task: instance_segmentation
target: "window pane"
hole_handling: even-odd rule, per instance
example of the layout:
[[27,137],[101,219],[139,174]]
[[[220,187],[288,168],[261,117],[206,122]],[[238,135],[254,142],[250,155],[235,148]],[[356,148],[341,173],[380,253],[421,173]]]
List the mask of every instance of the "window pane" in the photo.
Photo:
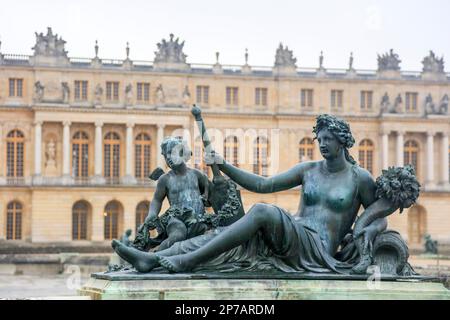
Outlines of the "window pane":
[[138,83],[137,86],[137,100],[141,101],[143,96],[142,93],[142,85],[143,85],[142,83]]
[[83,100],[87,100],[87,93],[88,81],[82,81],[82,98]]
[[23,95],[23,79],[17,79],[16,86],[17,84],[17,97],[22,97]]
[[9,79],[9,95],[10,97],[14,97],[15,95],[15,79]]

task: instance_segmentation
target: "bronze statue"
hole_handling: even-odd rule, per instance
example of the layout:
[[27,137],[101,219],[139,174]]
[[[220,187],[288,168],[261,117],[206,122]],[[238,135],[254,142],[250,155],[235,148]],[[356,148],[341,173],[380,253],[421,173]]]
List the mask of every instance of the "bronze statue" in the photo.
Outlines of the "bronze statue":
[[[208,179],[206,175],[199,170],[193,168],[189,168],[186,163],[192,155],[186,143],[181,137],[166,137],[161,146],[163,155],[168,166],[171,170],[159,177],[153,199],[151,202],[148,214],[143,225],[141,225],[138,231],[137,242],[141,241],[145,242],[149,239],[141,239],[140,236],[149,237],[149,230],[153,228],[157,227],[160,234],[165,233],[167,237],[159,245],[159,250],[166,249],[176,242],[190,238],[202,234],[206,231],[207,226],[202,220],[205,214],[205,210],[204,203],[208,196]],[[166,196],[171,207],[158,219],[162,204]]]
[[404,208],[407,208],[414,204],[419,195],[420,185],[416,179],[414,169],[410,164],[403,168],[399,167],[392,167],[387,170],[383,170],[382,175],[376,179],[376,196],[378,200],[368,207],[360,216],[356,222],[353,232],[353,237],[356,241],[356,245],[360,256],[360,260],[358,264],[351,269],[356,273],[365,273],[367,269],[372,263],[372,256],[371,243],[366,238],[363,242],[358,239],[368,229],[366,229],[374,220],[386,217],[393,213],[399,208],[401,214]]
[[[293,216],[281,208],[274,205],[258,203],[253,206],[246,215],[228,227],[217,228],[201,236],[184,241],[177,242],[167,249],[154,253],[149,253],[126,247],[113,240],[113,247],[122,258],[129,262],[140,272],[148,272],[155,268],[162,267],[170,272],[180,272],[204,270],[217,271],[229,271],[234,270],[245,271],[277,270],[284,272],[342,273],[346,274],[353,273],[353,269],[360,261],[358,254],[358,247],[353,240],[351,228],[355,221],[360,207],[364,207],[369,217],[364,224],[359,224],[358,236],[363,235],[363,244],[372,243],[376,237],[386,231],[387,223],[384,202],[377,199],[375,182],[369,172],[358,166],[347,150],[355,143],[348,123],[330,115],[320,115],[313,130],[324,160],[299,163],[285,172],[269,177],[258,176],[226,163],[218,154],[212,152],[215,165],[232,180],[244,188],[257,193],[271,193],[290,189],[301,185],[302,200],[298,215]],[[194,108],[194,114],[199,112]],[[338,252],[340,245],[342,250]]]

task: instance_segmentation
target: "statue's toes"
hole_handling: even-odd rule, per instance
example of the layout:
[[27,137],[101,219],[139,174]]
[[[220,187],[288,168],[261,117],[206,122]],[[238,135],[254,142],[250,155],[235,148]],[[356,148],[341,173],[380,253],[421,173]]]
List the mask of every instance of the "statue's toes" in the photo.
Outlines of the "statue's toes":
[[161,266],[171,273],[175,273],[176,271],[175,267],[170,260],[165,257],[160,257],[160,261],[159,262]]

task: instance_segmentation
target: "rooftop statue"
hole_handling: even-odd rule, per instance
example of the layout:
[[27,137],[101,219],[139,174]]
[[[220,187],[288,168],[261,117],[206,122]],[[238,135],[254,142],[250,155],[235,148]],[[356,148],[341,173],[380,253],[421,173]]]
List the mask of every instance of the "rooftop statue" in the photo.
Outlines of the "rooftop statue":
[[394,102],[393,113],[400,113],[402,112],[401,107],[401,103],[402,105],[403,101],[401,94],[398,94]]
[[323,69],[323,63],[324,59],[323,52],[322,50],[319,57],[319,69]]
[[423,66],[423,72],[438,73],[444,73],[444,57],[438,58],[433,51],[430,51],[428,56],[424,58],[422,62]]
[[297,60],[293,55],[293,51],[288,49],[288,47],[283,47],[282,43],[280,43],[280,44],[276,51],[275,62],[275,67],[291,67],[296,68],[296,64]]
[[425,104],[424,108],[425,112],[425,115],[446,115],[448,112],[448,108],[449,98],[447,94],[443,96],[439,104],[433,102],[433,98],[432,97],[429,93],[425,99]]
[[162,85],[163,84],[159,84],[157,88],[155,93],[156,103],[159,105],[163,105],[165,102],[165,96],[164,91]]
[[425,103],[425,108],[424,106],[425,111],[425,115],[433,114],[437,114],[436,106],[434,102],[433,101],[431,94],[429,94],[426,96]]
[[388,113],[393,114],[402,112],[401,107],[401,106],[403,102],[401,95],[402,94],[398,94],[394,101],[394,104],[391,103],[387,91],[383,96],[380,105],[380,115],[383,114]]
[[34,85],[34,91],[33,100],[36,102],[42,102],[44,96],[44,92],[45,88],[44,85],[42,85],[40,81],[36,81]]
[[170,39],[168,42],[164,39],[159,43],[157,45],[158,49],[155,53],[154,63],[186,63],[186,56],[183,52],[184,41],[180,43],[178,38],[173,41],[174,35],[170,33]]
[[95,98],[95,104],[100,106],[102,98],[103,94],[103,89],[101,85],[99,84],[97,84],[95,88],[94,94]]
[[61,85],[62,99],[63,103],[69,103],[70,93],[70,88],[67,82],[62,82]]
[[[348,123],[331,115],[324,114],[317,117],[314,132],[323,160],[298,163],[288,170],[270,177],[259,176],[229,164],[219,155],[211,151],[212,164],[233,181],[248,190],[259,193],[273,193],[301,186],[301,204],[297,215],[292,215],[282,208],[274,205],[260,203],[253,205],[247,214],[229,226],[216,228],[201,236],[178,242],[166,249],[155,252],[145,252],[121,245],[117,240],[112,241],[115,251],[125,260],[129,262],[140,272],[165,269],[171,272],[203,271],[216,272],[237,271],[333,273],[346,274],[366,272],[369,265],[378,259],[383,259],[376,255],[377,250],[390,241],[396,249],[395,257],[377,262],[381,265],[393,267],[395,274],[410,274],[414,272],[407,262],[408,253],[406,245],[397,232],[387,230],[387,216],[398,209],[402,210],[412,205],[418,197],[420,185],[416,181],[413,168],[390,168],[375,182],[369,172],[358,166],[348,151],[355,143]],[[193,114],[198,117],[200,112],[198,107],[193,107]],[[358,212],[362,206],[365,210],[357,221]]]
[[447,94],[445,94],[441,100],[439,107],[439,111],[438,109],[439,114],[445,115],[449,112],[448,111],[449,98]]
[[186,85],[183,91],[182,96],[182,103],[184,106],[188,106],[191,98],[191,94],[190,94],[188,86]]
[[396,71],[400,70],[400,65],[401,61],[399,58],[398,54],[395,54],[391,48],[389,52],[382,55],[378,55],[378,71],[384,71],[391,70]]
[[36,37],[36,45],[32,48],[35,56],[39,55],[48,56],[54,56],[59,57],[57,56],[67,57],[67,51],[65,51],[65,45],[66,41],[64,41],[60,36],[59,39],[57,34],[53,35],[52,29],[49,26],[47,29],[47,36],[42,33],[38,34],[37,32],[35,33]]
[[350,55],[349,59],[349,63],[348,70],[354,70],[353,65],[354,61],[353,52],[351,52]]
[[132,104],[133,94],[133,89],[132,84],[128,84],[125,88],[125,91],[126,105],[129,106]]

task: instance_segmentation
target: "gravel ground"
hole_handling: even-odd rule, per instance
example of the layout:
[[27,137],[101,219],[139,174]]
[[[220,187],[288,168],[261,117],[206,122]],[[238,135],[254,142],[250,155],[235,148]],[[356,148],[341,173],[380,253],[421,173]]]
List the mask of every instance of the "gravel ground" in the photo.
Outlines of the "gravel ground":
[[77,295],[77,291],[78,285],[83,285],[88,279],[88,277],[82,276],[79,282],[70,274],[59,274],[57,275],[47,275],[43,276],[31,275],[0,275],[0,299],[8,299],[43,298],[43,297],[50,298],[61,297],[61,299],[65,299],[72,298]]

